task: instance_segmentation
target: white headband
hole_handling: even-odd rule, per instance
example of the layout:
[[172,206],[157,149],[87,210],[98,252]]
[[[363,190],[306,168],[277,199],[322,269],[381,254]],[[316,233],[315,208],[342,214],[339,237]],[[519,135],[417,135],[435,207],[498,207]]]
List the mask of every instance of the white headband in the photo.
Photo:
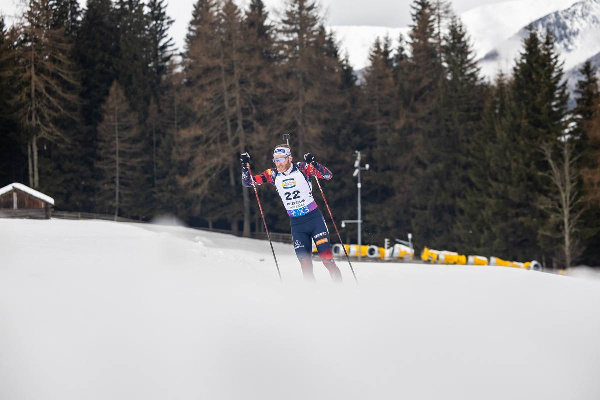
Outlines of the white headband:
[[282,154],[286,156],[287,157],[291,156],[291,151],[289,148],[285,147],[276,147],[273,152],[273,156],[280,155]]

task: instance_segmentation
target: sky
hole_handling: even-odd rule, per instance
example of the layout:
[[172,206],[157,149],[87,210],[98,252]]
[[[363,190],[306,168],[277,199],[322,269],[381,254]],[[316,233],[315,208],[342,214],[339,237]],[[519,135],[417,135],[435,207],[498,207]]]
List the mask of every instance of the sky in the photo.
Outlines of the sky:
[[[348,54],[350,62],[357,70],[367,66],[369,50],[375,38],[387,35],[394,39],[411,23],[411,0],[318,0],[325,25],[331,27],[340,43],[342,55]],[[506,18],[504,13],[495,16],[497,6],[486,13],[476,13],[471,16],[471,20],[465,21],[474,40],[479,57],[494,47],[502,34],[510,36],[526,23],[544,14],[537,15],[535,11],[550,3],[562,3],[575,1],[569,0],[451,0],[454,13],[464,16],[467,11],[483,6],[502,3],[500,8],[513,10],[507,15],[517,12],[514,18]],[[179,51],[184,51],[184,42],[194,3],[198,0],[167,0],[167,14],[175,20],[170,32]],[[279,20],[288,0],[263,0],[269,11],[271,20],[275,21]],[[0,0],[0,12],[8,16],[7,21],[11,22],[11,16],[18,15],[17,4],[27,0]],[[240,7],[246,9],[250,0],[235,0]],[[516,24],[518,16],[526,19]],[[79,0],[83,8],[86,0]],[[359,29],[355,26],[369,27]],[[563,8],[556,6],[552,10]]]
[[[403,0],[320,0],[321,7],[326,16],[326,25],[364,25],[386,27],[406,27],[410,22],[410,5],[413,1]],[[175,21],[172,30],[175,41],[179,44],[183,43],[183,39],[195,0],[169,0],[168,5],[168,13]],[[501,2],[497,0],[454,0],[452,3],[456,12],[461,13],[477,6]],[[3,14],[10,16],[15,14],[16,6],[21,0],[0,0],[0,9]],[[273,18],[278,10],[282,10],[287,0],[264,0]],[[248,0],[237,0],[242,7],[248,4]],[[86,1],[80,0],[83,6]]]

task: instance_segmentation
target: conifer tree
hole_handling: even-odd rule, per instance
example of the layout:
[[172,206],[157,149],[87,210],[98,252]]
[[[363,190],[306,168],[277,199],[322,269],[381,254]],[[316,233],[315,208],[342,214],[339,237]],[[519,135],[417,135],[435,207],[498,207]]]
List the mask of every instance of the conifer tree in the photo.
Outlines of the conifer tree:
[[52,15],[52,28],[64,28],[66,36],[73,40],[76,38],[80,24],[80,20],[81,12],[78,0],[50,0],[50,6],[53,10]]
[[69,138],[58,122],[66,117],[77,119],[76,107],[79,101],[77,96],[78,82],[73,63],[70,58],[71,47],[64,34],[64,28],[52,28],[52,11],[48,0],[31,0],[24,16],[25,22],[21,31],[21,36],[17,50],[20,61],[16,76],[20,84],[17,96],[19,118],[28,138],[27,145],[29,172],[29,185],[35,188],[40,187],[38,157],[40,140],[51,142],[68,142]]
[[102,118],[100,108],[108,95],[109,90],[113,82],[117,78],[115,65],[117,54],[118,31],[116,18],[110,0],[88,0],[83,16],[76,44],[76,53],[81,74],[81,83],[82,113],[85,125],[92,130],[88,135],[89,139],[93,143],[95,135],[95,128]]
[[227,204],[227,198],[209,198],[222,195],[224,189],[215,192],[210,190],[210,185],[213,181],[221,185],[226,184],[233,188],[235,181],[234,171],[231,167],[231,148],[227,140],[226,114],[224,110],[222,70],[220,62],[221,58],[221,48],[217,6],[213,0],[198,0],[195,5],[186,37],[186,50],[183,61],[184,84],[181,105],[183,115],[182,126],[177,132],[174,143],[174,155],[178,168],[177,180],[187,198],[183,200],[193,216],[209,215],[216,220],[227,216],[228,212],[221,204]]
[[177,189],[177,172],[173,154],[175,143],[181,124],[181,117],[180,92],[183,86],[181,81],[183,73],[176,70],[180,67],[172,60],[168,63],[168,70],[165,78],[164,89],[161,102],[162,106],[162,112],[159,125],[164,133],[157,145],[156,182],[153,193],[155,212],[161,214],[177,215],[183,217],[182,197]]
[[118,80],[135,110],[142,120],[146,117],[149,104],[152,85],[150,70],[150,39],[148,35],[148,20],[144,8],[144,3],[140,0],[118,0],[115,5],[115,14],[117,21],[118,29],[117,56],[115,60],[115,66]]
[[95,165],[100,172],[100,178],[98,182],[98,210],[114,213],[115,221],[119,215],[132,216],[137,208],[136,203],[141,202],[138,189],[140,176],[140,169],[143,165],[142,156],[142,146],[139,134],[139,124],[137,115],[133,112],[125,95],[116,80],[111,87],[109,94],[105,103],[102,107],[103,120],[98,127],[98,158]]
[[441,175],[448,166],[438,160],[446,139],[446,128],[443,123],[444,119],[442,112],[443,88],[443,69],[438,48],[435,13],[435,9],[428,0],[417,0],[411,5],[413,22],[410,33],[411,61],[406,77],[409,84],[409,90],[412,95],[406,113],[406,127],[411,136],[411,152],[405,155],[411,164],[411,174],[414,180],[409,198],[411,203],[407,209],[412,210],[411,225],[418,242],[436,248],[451,246],[447,241],[448,221],[445,214],[449,212],[438,198],[445,188]]
[[166,13],[166,5],[165,0],[150,0],[147,5],[148,11],[148,30],[150,58],[149,68],[151,76],[150,82],[151,86],[151,92],[158,110],[161,110],[160,102],[164,79],[167,72],[169,62],[174,52],[174,43],[172,38],[168,36],[168,31],[174,21]]
[[470,185],[465,192],[461,204],[462,214],[459,220],[459,240],[465,252],[487,256],[496,256],[517,259],[511,248],[508,238],[512,230],[518,229],[520,214],[518,209],[511,209],[508,203],[513,196],[508,196],[509,192],[508,188],[512,185],[513,149],[512,127],[517,114],[510,87],[511,82],[501,73],[489,91],[485,101],[482,119],[482,128],[476,132],[469,144],[467,150],[472,168],[467,169]]
[[469,179],[469,171],[473,169],[480,169],[481,165],[472,162],[474,154],[481,151],[480,145],[486,146],[486,143],[475,143],[475,137],[482,127],[481,123],[484,99],[484,87],[479,72],[474,53],[470,45],[467,34],[459,18],[453,17],[449,23],[448,32],[444,39],[444,43],[442,47],[444,64],[446,68],[446,87],[444,99],[446,114],[446,125],[448,136],[444,144],[443,159],[438,160],[447,166],[443,178],[445,184],[444,199],[449,219],[449,237],[448,241],[461,248],[465,245],[460,241],[466,231],[462,229],[464,212],[472,207],[466,200],[466,194],[471,188],[471,183]]
[[600,90],[597,70],[588,60],[580,70],[582,77],[576,84],[576,106],[574,110],[576,121],[576,134],[578,138],[578,150],[581,155],[579,166],[581,173],[583,205],[586,209],[582,218],[581,229],[581,236],[583,247],[582,262],[588,265],[593,265],[600,257],[600,228],[597,222],[600,218],[600,159]]
[[77,152],[82,164],[80,172],[80,186],[77,191],[82,200],[75,199],[77,209],[87,211],[93,211],[95,207],[93,203],[97,186],[95,182],[98,178],[94,166],[97,143],[97,127],[102,119],[101,107],[108,95],[112,83],[116,78],[115,64],[117,53],[118,29],[113,7],[110,0],[88,0],[82,15],[74,47],[74,56],[81,79],[80,95],[82,124],[77,127],[77,131],[80,138],[76,144]]
[[[553,251],[558,242],[553,238],[557,226],[552,225],[547,216],[538,206],[538,196],[547,195],[551,187],[550,183],[541,173],[549,171],[549,166],[542,153],[541,146],[548,143],[556,147],[568,124],[567,115],[568,94],[566,88],[566,82],[562,82],[562,65],[554,48],[554,41],[549,32],[542,42],[533,30],[524,41],[524,51],[518,59],[514,70],[513,95],[521,117],[514,128],[517,135],[514,152],[523,160],[527,160],[523,172],[523,180],[514,188],[521,193],[523,210],[528,210],[529,217],[523,219],[523,231],[528,233],[527,240],[519,245],[523,250],[527,249],[530,255],[539,259],[546,259],[554,256]],[[531,201],[531,196],[535,196],[535,201]]]
[[392,154],[399,150],[394,145],[397,134],[395,120],[397,105],[394,77],[393,60],[391,53],[391,41],[388,36],[382,40],[377,38],[371,49],[369,56],[369,64],[364,75],[364,82],[361,86],[363,99],[363,109],[361,114],[364,130],[361,135],[361,142],[358,148],[366,159],[374,159],[371,163],[373,167],[364,177],[364,197],[371,199],[365,206],[365,221],[374,221],[373,230],[388,232],[399,225],[396,210],[389,208],[389,199],[398,199],[394,195],[398,190],[396,176],[401,172],[396,168],[398,159]]
[[7,29],[5,25],[3,16],[0,14],[0,186],[4,186],[10,183],[22,181],[24,176],[22,172],[25,168],[19,168],[20,165],[25,166],[26,162],[21,149],[24,145],[24,138],[20,135],[21,131],[17,123],[16,108],[14,96],[17,90],[16,82],[14,75],[17,63],[15,44],[17,33],[15,29]]
[[330,93],[329,89],[339,87],[340,73],[327,74],[323,71],[341,71],[341,62],[338,57],[325,57],[326,35],[324,31],[316,2],[308,0],[290,0],[287,4],[280,26],[281,39],[279,43],[282,55],[285,56],[283,74],[280,81],[282,85],[286,99],[285,120],[285,129],[294,133],[297,141],[297,154],[303,154],[314,146],[319,146],[319,136],[325,129],[325,121],[329,105],[340,100],[337,92]]

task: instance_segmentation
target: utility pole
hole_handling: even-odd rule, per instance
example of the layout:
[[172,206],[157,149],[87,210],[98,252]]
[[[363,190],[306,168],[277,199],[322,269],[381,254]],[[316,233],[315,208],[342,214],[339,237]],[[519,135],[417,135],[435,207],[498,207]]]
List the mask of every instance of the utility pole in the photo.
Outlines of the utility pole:
[[361,171],[369,170],[369,164],[366,164],[365,167],[361,167],[361,151],[355,151],[356,155],[356,159],[354,163],[355,170],[353,176],[357,177],[358,179],[357,187],[358,191],[358,218],[357,222],[358,226],[358,254],[359,262],[361,259],[361,251],[362,239],[361,235],[362,225],[361,195]]

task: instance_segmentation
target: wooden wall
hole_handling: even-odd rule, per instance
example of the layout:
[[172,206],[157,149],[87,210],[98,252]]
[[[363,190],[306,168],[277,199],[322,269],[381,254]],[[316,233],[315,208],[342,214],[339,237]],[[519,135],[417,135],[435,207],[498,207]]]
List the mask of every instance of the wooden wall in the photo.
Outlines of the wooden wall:
[[16,192],[17,194],[17,205],[18,209],[45,209],[45,203],[41,200],[34,197],[25,192],[23,192],[17,189],[13,189],[12,191],[1,196],[0,197],[0,208],[8,208],[13,209],[13,193]]

